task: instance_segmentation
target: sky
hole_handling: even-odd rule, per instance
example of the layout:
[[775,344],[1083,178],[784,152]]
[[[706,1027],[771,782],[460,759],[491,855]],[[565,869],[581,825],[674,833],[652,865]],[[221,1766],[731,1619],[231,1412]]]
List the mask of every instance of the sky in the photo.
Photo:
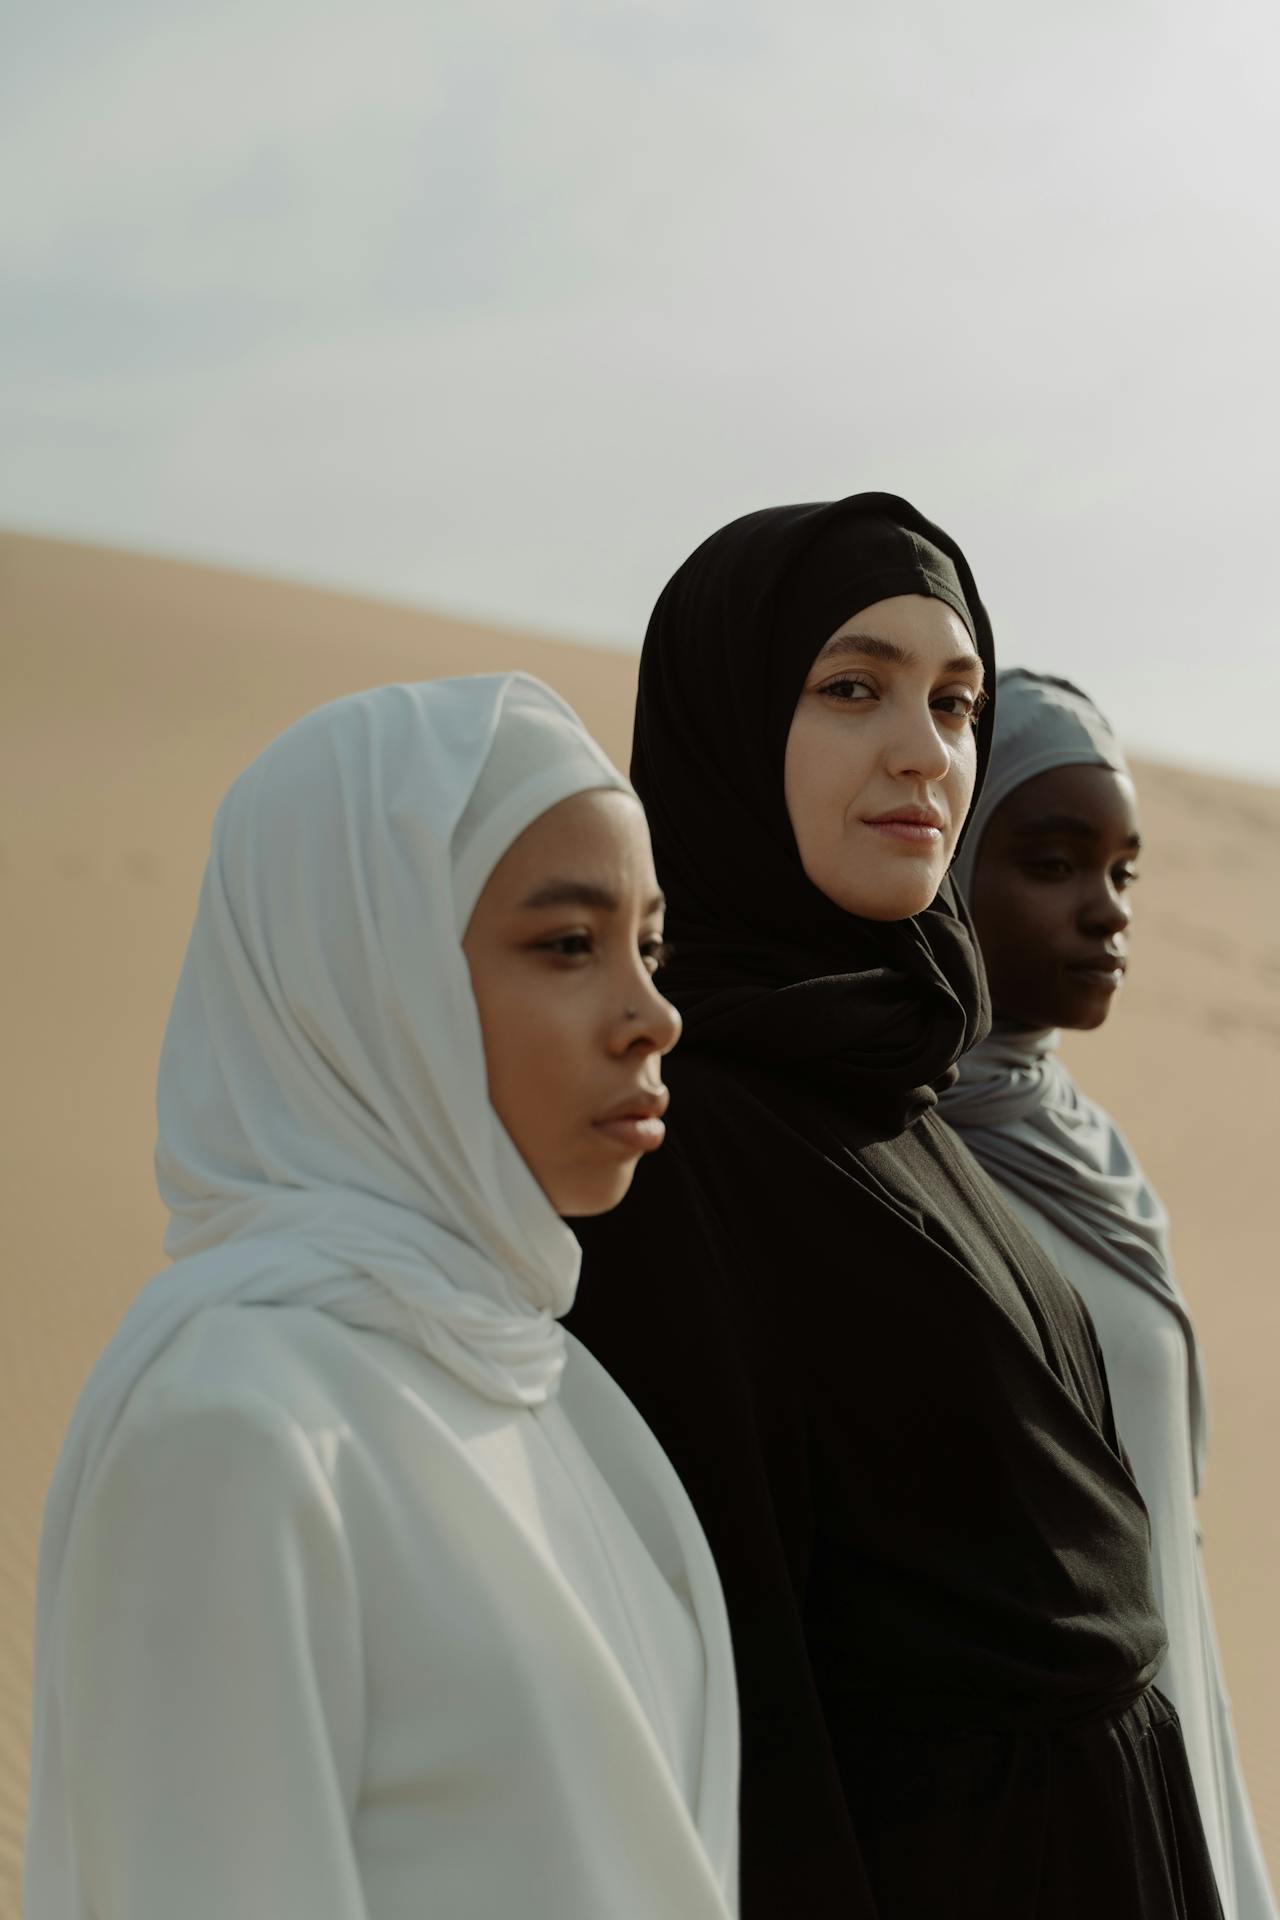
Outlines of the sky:
[[1280,781],[1280,617],[1276,609],[1280,303],[1280,12],[1267,0],[1080,0],[1046,9],[1017,0],[595,0],[226,0],[199,8],[145,0],[18,0],[0,82],[0,524],[237,565],[614,645],[637,646],[657,591],[713,528],[753,507],[879,488],[904,493],[963,543],[993,617],[1002,660],[1070,674],[1100,699],[1135,750],[1179,763]]

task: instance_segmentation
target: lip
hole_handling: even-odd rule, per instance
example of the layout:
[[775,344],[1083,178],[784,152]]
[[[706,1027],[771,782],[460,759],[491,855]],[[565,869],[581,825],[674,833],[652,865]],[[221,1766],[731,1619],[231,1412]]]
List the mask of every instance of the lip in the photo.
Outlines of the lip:
[[647,1089],[638,1090],[592,1123],[594,1130],[621,1147],[630,1155],[654,1151],[663,1144],[666,1130],[662,1117],[670,1103],[667,1088]]
[[1124,956],[1104,953],[1090,959],[1067,963],[1066,970],[1092,985],[1108,992],[1115,992],[1122,983],[1127,967],[1127,960]]
[[876,831],[885,837],[920,847],[932,847],[940,840],[943,827],[942,819],[936,809],[912,804],[891,809],[879,816],[864,819],[862,824]]

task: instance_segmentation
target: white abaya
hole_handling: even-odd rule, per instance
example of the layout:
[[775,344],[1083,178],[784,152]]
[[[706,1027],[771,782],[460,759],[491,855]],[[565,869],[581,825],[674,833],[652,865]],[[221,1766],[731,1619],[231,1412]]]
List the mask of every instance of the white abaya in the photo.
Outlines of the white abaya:
[[1195,1463],[1188,1414],[1190,1395],[1188,1343],[1178,1313],[1154,1291],[1130,1283],[993,1174],[1005,1200],[1080,1294],[1094,1321],[1102,1349],[1118,1427],[1151,1519],[1153,1576],[1158,1604],[1169,1634],[1169,1652],[1156,1683],[1178,1710],[1202,1820],[1227,1920],[1275,1920],[1276,1909],[1239,1762],[1201,1555],[1195,1508]]
[[737,1716],[727,1619],[709,1550],[675,1472],[622,1392],[559,1326],[576,1290],[579,1252],[490,1106],[480,1024],[460,941],[489,871],[527,825],[572,793],[627,785],[556,695],[522,675],[384,688],[321,708],[271,745],[224,801],[161,1059],[157,1163],[175,1264],[142,1291],[89,1379],[66,1435],[46,1507],[39,1568],[26,1920],[504,1920],[729,1920],[736,1909]]
[[69,1559],[68,1792],[80,1868],[97,1920],[220,1920],[239,1912],[320,1920],[488,1920],[492,1917],[723,1916],[728,1910],[698,1833],[709,1679],[697,1611],[714,1602],[714,1576],[687,1514],[682,1528],[630,1482],[625,1463],[638,1452],[665,1466],[636,1413],[585,1351],[572,1342],[559,1395],[532,1411],[489,1402],[401,1340],[344,1326],[316,1310],[228,1306],[195,1316],[134,1392],[78,1522]]

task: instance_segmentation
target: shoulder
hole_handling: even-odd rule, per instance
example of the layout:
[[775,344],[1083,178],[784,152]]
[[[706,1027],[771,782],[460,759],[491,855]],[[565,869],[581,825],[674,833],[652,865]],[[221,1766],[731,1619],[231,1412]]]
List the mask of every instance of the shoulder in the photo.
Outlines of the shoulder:
[[299,1677],[298,1649],[331,1667],[333,1649],[354,1660],[357,1643],[361,1565],[318,1422],[303,1423],[278,1388],[286,1370],[272,1374],[250,1337],[258,1312],[221,1309],[193,1320],[143,1374],[74,1497],[58,1580],[64,1590],[66,1683],[79,1751],[107,1725],[135,1724],[144,1702],[185,1697],[211,1722],[248,1673],[263,1697],[275,1698]]
[[86,1462],[67,1541],[67,1576],[80,1610],[142,1604],[142,1594],[157,1580],[170,1597],[194,1584],[189,1604],[203,1608],[243,1576],[250,1588],[277,1582],[282,1593],[298,1571],[326,1580],[334,1593],[349,1595],[354,1577],[347,1484],[350,1424],[309,1351],[312,1330],[283,1323],[325,1318],[297,1311],[235,1307],[197,1314],[142,1374],[99,1450]]
[[300,1460],[307,1455],[326,1457],[324,1438],[347,1424],[341,1383],[354,1346],[349,1331],[328,1316],[304,1309],[230,1305],[198,1312],[142,1374],[122,1413],[111,1448],[117,1456],[137,1454],[160,1439],[173,1458],[200,1447],[230,1470],[235,1461]]

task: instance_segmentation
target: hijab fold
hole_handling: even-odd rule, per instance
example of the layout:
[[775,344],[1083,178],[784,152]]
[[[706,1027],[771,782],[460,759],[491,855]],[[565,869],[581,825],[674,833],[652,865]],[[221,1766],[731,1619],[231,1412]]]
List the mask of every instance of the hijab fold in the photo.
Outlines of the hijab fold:
[[[1083,1093],[1058,1055],[1057,1030],[1029,1030],[998,1020],[989,1036],[961,1061],[957,1083],[943,1095],[943,1116],[992,1175],[1120,1277],[1154,1295],[1176,1317],[1186,1341],[1189,1363],[1189,1417],[1197,1488],[1202,1474],[1207,1446],[1207,1403],[1203,1370],[1190,1312],[1175,1279],[1169,1248],[1167,1215],[1120,1130],[1107,1112]],[[971,817],[969,838],[955,874],[962,887],[970,888],[983,835],[997,807],[1028,780],[1065,765],[1097,765],[1128,776],[1127,762],[1110,725],[1085,694],[1065,680],[1013,668],[999,675],[1000,706],[987,785]]]

